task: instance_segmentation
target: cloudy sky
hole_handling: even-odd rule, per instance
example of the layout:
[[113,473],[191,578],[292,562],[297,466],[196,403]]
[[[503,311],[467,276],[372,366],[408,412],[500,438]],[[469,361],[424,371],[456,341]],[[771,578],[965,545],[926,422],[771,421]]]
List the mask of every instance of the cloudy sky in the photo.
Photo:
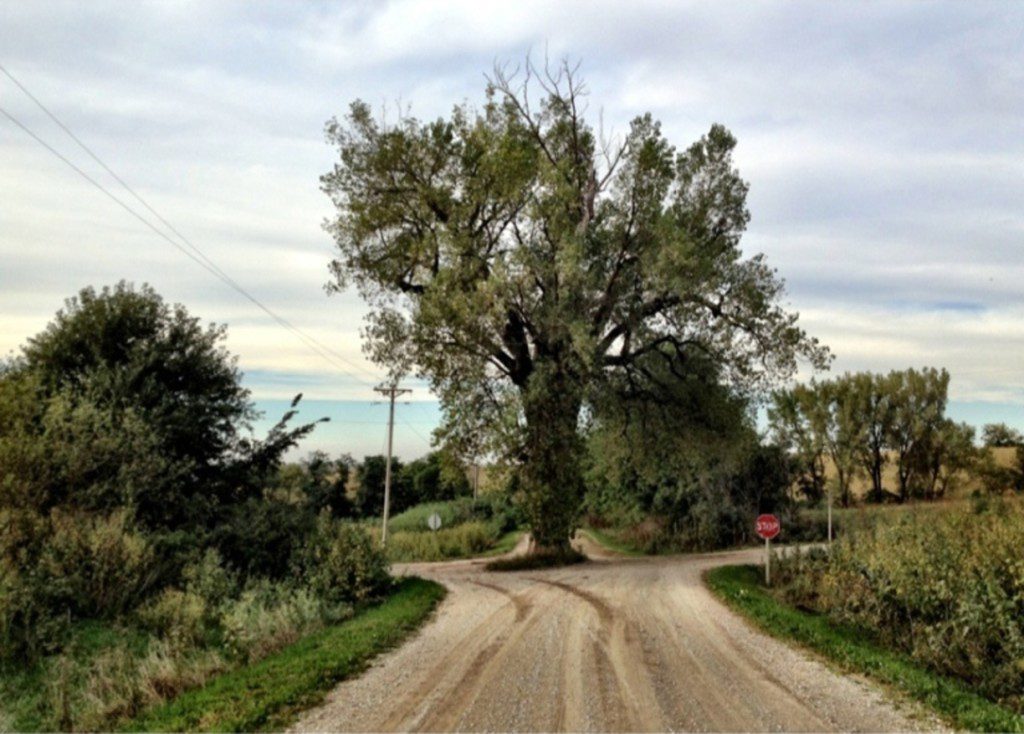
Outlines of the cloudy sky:
[[[357,98],[427,118],[445,114],[455,102],[481,100],[484,76],[496,60],[548,55],[582,60],[594,111],[602,110],[606,129],[622,132],[633,115],[651,110],[677,145],[683,147],[719,121],[738,136],[737,163],[751,185],[747,252],[764,251],[789,284],[788,299],[807,329],[834,348],[837,371],[935,365],[951,370],[952,415],[976,423],[1002,419],[1024,429],[1024,4],[988,2],[803,3],[565,2],[71,3],[0,0],[0,63],[236,282],[339,354],[329,363],[105,197],[10,122],[0,116],[0,354],[18,349],[79,287],[127,281],[146,282],[204,319],[229,324],[229,340],[256,398],[272,417],[295,391],[307,394],[309,418],[328,413],[333,421],[304,447],[375,454],[383,445],[386,407],[371,403],[377,369],[361,357],[358,331],[364,309],[355,294],[329,297],[323,291],[331,245],[320,224],[332,212],[317,183],[335,156],[323,139],[323,124]],[[8,79],[0,74],[0,106],[117,194],[124,192]],[[438,412],[428,392],[416,383],[411,404],[398,407],[397,450],[407,458],[421,453]]]

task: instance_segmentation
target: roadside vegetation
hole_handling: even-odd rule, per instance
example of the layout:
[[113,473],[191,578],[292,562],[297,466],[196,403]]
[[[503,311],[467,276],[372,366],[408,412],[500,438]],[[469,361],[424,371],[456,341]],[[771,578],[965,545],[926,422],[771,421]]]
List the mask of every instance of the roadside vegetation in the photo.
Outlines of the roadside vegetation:
[[317,704],[335,684],[362,671],[373,656],[399,643],[427,617],[444,595],[444,588],[435,583],[415,578],[406,578],[399,582],[384,602],[361,612],[349,620],[310,635],[257,663],[218,677],[204,686],[194,689],[132,721],[125,728],[131,731],[256,731],[283,729],[303,710]]
[[[301,464],[285,465],[282,456],[315,428],[316,422],[292,427],[300,398],[263,439],[252,436],[247,424],[256,416],[233,359],[223,348],[224,329],[203,326],[180,306],[168,306],[153,290],[122,284],[102,291],[84,290],[18,356],[0,366],[0,652],[0,728],[20,730],[110,729],[227,671],[241,670],[300,640],[359,617],[360,611],[388,598],[394,589],[386,557],[353,517],[359,500],[345,492],[348,462],[315,455]],[[429,491],[435,487],[420,475],[440,475],[439,459],[427,457],[404,475]],[[362,495],[372,503],[374,484]]]
[[1024,507],[1018,500],[982,495],[967,503],[919,506],[897,512],[881,510],[849,517],[832,549],[789,554],[776,560],[771,591],[758,585],[759,571],[733,568],[710,572],[709,581],[725,598],[775,634],[792,637],[855,669],[898,687],[925,702],[957,726],[985,730],[1024,730],[1024,667],[1024,561],[1020,561],[1020,548],[1024,546]]
[[1024,718],[1008,708],[985,698],[964,681],[935,671],[905,653],[877,641],[869,630],[838,622],[828,616],[793,606],[763,586],[763,568],[751,566],[726,566],[710,570],[706,577],[708,585],[723,601],[771,635],[788,642],[795,642],[823,656],[829,663],[845,672],[867,677],[920,702],[952,726],[969,731],[1024,731]]
[[[390,520],[386,552],[389,559],[394,562],[437,561],[495,554],[510,551],[520,536],[518,528],[522,521],[521,513],[504,494],[489,494],[476,499],[465,497],[454,500],[416,505]],[[435,513],[442,519],[441,528],[435,531],[428,527],[428,518]],[[369,528],[372,537],[379,540],[380,525],[370,523]]]

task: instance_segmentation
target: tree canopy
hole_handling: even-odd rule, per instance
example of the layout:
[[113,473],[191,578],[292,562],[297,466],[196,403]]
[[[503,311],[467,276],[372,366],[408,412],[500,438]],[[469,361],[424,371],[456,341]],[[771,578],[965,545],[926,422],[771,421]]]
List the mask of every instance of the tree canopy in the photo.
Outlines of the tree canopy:
[[482,107],[457,106],[449,117],[426,123],[405,115],[390,125],[374,117],[368,104],[356,101],[345,118],[327,123],[327,138],[338,147],[340,160],[321,180],[338,213],[326,226],[338,245],[329,289],[356,287],[371,307],[365,331],[367,352],[397,376],[411,370],[425,376],[440,399],[446,420],[440,434],[452,445],[493,452],[518,463],[535,537],[542,546],[566,546],[581,498],[579,420],[601,397],[629,401],[661,401],[672,393],[672,382],[688,379],[710,361],[718,378],[740,393],[754,393],[793,373],[799,357],[824,367],[828,352],[797,325],[797,315],[782,308],[783,282],[760,255],[744,258],[739,243],[750,217],[746,206],[747,184],[732,165],[735,137],[719,124],[683,151],[672,146],[649,113],[636,117],[618,145],[605,141],[587,120],[587,93],[574,68],[565,65],[538,73],[529,63],[519,72],[495,69]]

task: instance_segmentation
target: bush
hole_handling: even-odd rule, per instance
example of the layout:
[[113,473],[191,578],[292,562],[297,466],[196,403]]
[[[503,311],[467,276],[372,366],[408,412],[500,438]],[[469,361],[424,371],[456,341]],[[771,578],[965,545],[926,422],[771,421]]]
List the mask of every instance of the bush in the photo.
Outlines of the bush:
[[945,512],[905,513],[858,528],[850,528],[829,555],[795,556],[780,561],[776,578],[789,602],[826,613],[837,621],[872,630],[883,643],[906,652],[938,672],[955,675],[975,686],[982,694],[1024,711],[1024,561],[1019,553],[1024,544],[1024,508],[997,502],[991,511],[949,510]]
[[390,587],[391,579],[388,569],[388,560],[363,529],[349,522],[338,522],[325,513],[321,513],[310,541],[306,546],[301,563],[305,581],[312,592],[329,604],[357,604],[366,602],[379,596]]
[[93,618],[114,618],[133,608],[150,591],[157,580],[154,570],[156,559],[148,541],[141,535],[128,528],[125,512],[116,512],[107,516],[88,516],[55,511],[51,514],[52,534],[41,555],[40,563],[46,574],[65,599],[68,607],[79,616]]
[[155,555],[145,538],[128,527],[125,512],[116,512],[106,516],[85,515],[54,510],[47,518],[29,512],[0,514],[0,523],[10,530],[0,542],[0,657],[22,656],[29,660],[58,647],[71,619],[83,617],[112,619],[135,607],[152,589],[157,577]]
[[226,514],[225,521],[214,531],[212,541],[228,565],[237,570],[245,577],[260,576],[276,579],[285,578],[293,570],[296,556],[313,530],[317,517],[304,506],[283,501],[258,498],[251,498],[235,506]]
[[160,595],[141,607],[135,615],[143,628],[161,636],[177,647],[182,648],[196,645],[209,636],[210,614],[205,600],[197,594],[174,589],[166,589]]

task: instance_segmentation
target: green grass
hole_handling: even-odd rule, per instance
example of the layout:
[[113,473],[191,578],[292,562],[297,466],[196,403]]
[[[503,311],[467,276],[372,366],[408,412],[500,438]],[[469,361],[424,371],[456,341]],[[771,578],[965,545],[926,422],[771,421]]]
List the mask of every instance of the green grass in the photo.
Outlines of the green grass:
[[843,671],[861,674],[901,692],[924,704],[956,728],[977,731],[1024,731],[1024,718],[1007,709],[976,694],[963,682],[931,672],[903,655],[884,648],[874,643],[866,632],[832,623],[827,617],[802,611],[782,603],[769,594],[762,584],[762,568],[751,566],[726,566],[710,570],[705,576],[709,587],[731,607],[750,619],[768,633],[783,640],[794,641],[822,655]]
[[437,513],[442,521],[442,527],[446,528],[466,521],[471,514],[472,500],[467,498],[453,501],[440,501],[416,505],[391,518],[388,523],[389,532],[429,532],[427,521],[432,514]]
[[504,534],[497,540],[492,548],[482,555],[489,557],[503,555],[512,551],[516,546],[526,531],[519,529],[515,529]]
[[[0,731],[38,731],[52,729],[55,723],[52,715],[52,702],[48,687],[56,673],[52,659],[37,662],[30,665],[7,662],[0,665]],[[142,655],[150,641],[150,635],[138,629],[92,620],[77,622],[71,629],[66,647],[69,656],[75,663],[83,663],[125,642],[137,654]]]
[[635,557],[648,555],[641,550],[617,537],[609,531],[592,528],[585,528],[580,531],[596,543],[611,552],[626,556]]
[[336,683],[362,671],[373,656],[397,644],[421,624],[445,594],[443,587],[433,582],[411,577],[398,582],[395,592],[379,605],[366,609],[350,620],[312,635],[256,663],[219,676],[200,688],[185,693],[136,719],[125,728],[129,731],[251,731],[283,728],[300,712],[319,702]]

